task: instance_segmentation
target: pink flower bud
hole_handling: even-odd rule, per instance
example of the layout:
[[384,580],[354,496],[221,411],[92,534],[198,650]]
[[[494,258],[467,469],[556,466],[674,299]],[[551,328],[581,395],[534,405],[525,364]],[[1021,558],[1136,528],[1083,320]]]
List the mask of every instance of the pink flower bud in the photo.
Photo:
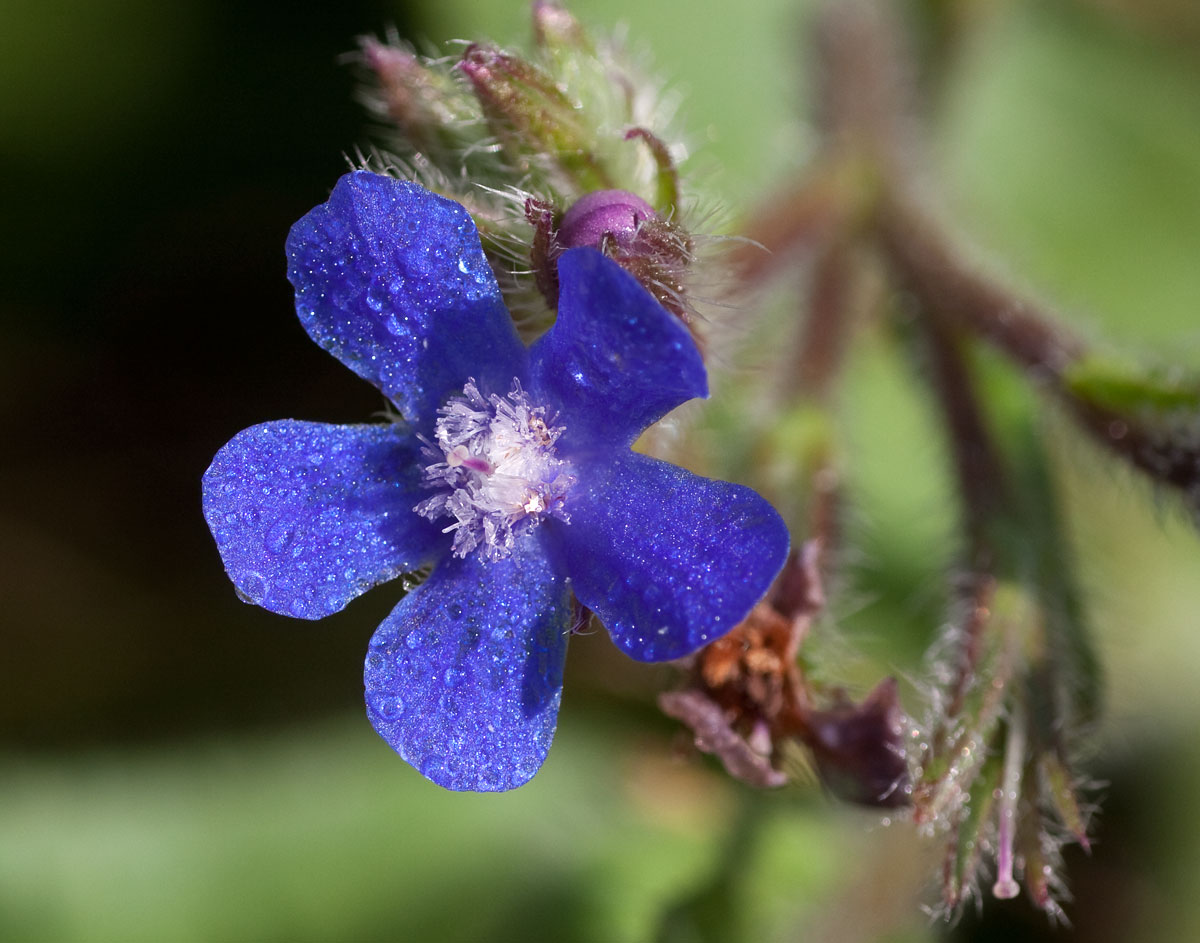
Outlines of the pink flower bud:
[[657,214],[649,204],[632,193],[622,190],[601,190],[588,193],[571,206],[564,215],[557,234],[557,241],[564,249],[585,246],[599,248],[607,236],[624,251],[632,250],[640,227],[645,221],[657,219]]

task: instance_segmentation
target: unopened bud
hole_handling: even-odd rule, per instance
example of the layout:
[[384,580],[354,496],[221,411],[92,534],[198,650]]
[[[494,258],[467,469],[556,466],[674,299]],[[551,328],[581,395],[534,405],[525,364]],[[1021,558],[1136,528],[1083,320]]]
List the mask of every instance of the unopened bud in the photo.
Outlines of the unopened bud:
[[547,73],[529,61],[487,45],[473,44],[467,48],[458,67],[468,78],[490,127],[520,163],[535,163],[548,159],[574,189],[584,191],[607,188],[612,184],[594,154],[594,143],[581,120],[579,110]]
[[467,95],[443,73],[431,68],[411,50],[401,45],[384,44],[365,36],[360,42],[363,59],[373,79],[373,89],[366,98],[369,107],[399,131],[408,146],[438,162],[443,149],[455,147],[454,136],[458,125],[467,118],[472,103]]
[[608,240],[623,251],[633,251],[639,230],[645,221],[658,218],[650,204],[633,194],[622,190],[601,190],[588,193],[570,207],[564,215],[557,234],[558,243],[564,248],[587,246],[599,248]]
[[567,210],[555,235],[555,241],[560,247],[592,246],[602,250],[635,277],[665,307],[686,324],[691,324],[693,313],[687,298],[686,272],[692,260],[691,238],[678,226],[660,217],[648,202],[628,191],[605,189],[586,194]]
[[533,30],[535,41],[539,47],[553,53],[572,50],[591,51],[591,44],[586,33],[575,17],[555,0],[534,0],[532,7]]
[[809,712],[805,719],[809,729],[805,739],[812,750],[818,771],[825,785],[842,799],[864,805],[892,808],[910,804],[910,784],[903,734],[903,713],[899,705],[895,678],[888,678],[878,684],[861,704],[847,702],[826,710]]

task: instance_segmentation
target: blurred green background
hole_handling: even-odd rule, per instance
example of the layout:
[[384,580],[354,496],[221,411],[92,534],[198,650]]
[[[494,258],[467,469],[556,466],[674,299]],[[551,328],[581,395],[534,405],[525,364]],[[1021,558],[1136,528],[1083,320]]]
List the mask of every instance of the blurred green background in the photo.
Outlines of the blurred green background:
[[[703,762],[677,758],[678,730],[654,711],[654,693],[674,680],[670,669],[629,663],[598,633],[573,641],[558,739],[542,773],[512,795],[451,795],[429,784],[392,754],[361,716],[361,660],[367,638],[400,592],[381,588],[322,624],[294,623],[237,602],[199,514],[199,477],[219,445],[247,424],[280,417],[359,422],[381,406],[377,394],[309,342],[294,319],[281,249],[288,225],[323,198],[368,130],[342,56],[360,33],[525,41],[527,10],[520,0],[298,4],[225,0],[7,0],[0,8],[0,317],[0,940],[555,940],[1200,940],[1200,542],[1177,508],[1065,432],[1054,436],[1073,535],[1107,673],[1108,709],[1089,767],[1104,803],[1092,856],[1070,853],[1073,928],[1053,929],[1019,902],[987,904],[950,929],[923,916],[937,855],[903,824],[839,807],[811,786],[758,797]],[[1200,8],[1191,0],[926,0],[905,5],[930,76],[931,175],[951,215],[1020,284],[1055,303],[1079,329],[1129,352],[1200,366]],[[952,510],[942,456],[919,390],[883,337],[869,337],[855,358],[842,404],[852,440],[855,589],[833,605],[849,677],[864,684],[888,671],[912,680],[941,619],[939,581],[950,560]],[[597,27],[620,20],[685,98],[694,163],[709,187],[735,212],[804,163],[815,141],[803,120],[812,82],[804,28],[813,0],[618,4],[579,0],[572,9]]]

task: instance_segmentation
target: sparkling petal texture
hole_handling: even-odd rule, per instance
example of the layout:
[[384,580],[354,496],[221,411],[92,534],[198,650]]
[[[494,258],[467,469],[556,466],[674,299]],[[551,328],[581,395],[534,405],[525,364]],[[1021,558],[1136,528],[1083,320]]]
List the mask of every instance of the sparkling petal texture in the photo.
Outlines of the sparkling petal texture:
[[628,447],[644,429],[684,401],[707,395],[707,379],[702,359],[687,329],[664,309],[629,273],[594,249],[580,248],[564,252],[558,263],[560,290],[556,324],[531,348],[531,383],[535,397],[558,410],[560,423],[566,427],[562,448],[576,453]]
[[341,177],[328,202],[315,208],[292,227],[286,244],[290,278],[296,290],[296,307],[303,326],[317,343],[385,393],[415,428],[425,432],[445,394],[459,391],[472,375],[486,393],[506,393],[515,377],[525,377],[526,352],[518,338],[482,249],[475,225],[464,207],[411,183],[360,170]]
[[402,757],[433,782],[452,790],[503,791],[523,784],[541,767],[553,737],[560,700],[570,612],[567,582],[556,574],[535,538],[525,538],[512,557],[490,563],[477,555],[444,560],[429,580],[403,599],[375,633],[368,652],[364,675],[368,715],[376,730]]
[[558,528],[563,559],[577,598],[600,617],[618,647],[637,660],[658,661],[680,658],[731,630],[761,598],[785,561],[789,539],[783,520],[765,500],[747,487],[704,478],[677,467],[637,453],[626,453],[606,466],[592,465],[580,470],[580,480],[570,496],[571,526]]
[[404,425],[335,425],[289,420],[260,424],[242,431],[220,450],[203,478],[203,508],[227,571],[244,598],[277,613],[311,620],[334,613],[370,587],[422,566],[448,545],[439,528],[414,514],[413,505],[424,495],[418,466],[420,443]]

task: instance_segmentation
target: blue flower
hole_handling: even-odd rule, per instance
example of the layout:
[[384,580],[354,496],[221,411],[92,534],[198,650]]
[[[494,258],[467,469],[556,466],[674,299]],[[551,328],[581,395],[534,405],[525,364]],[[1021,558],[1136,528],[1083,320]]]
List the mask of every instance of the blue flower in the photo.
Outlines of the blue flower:
[[617,646],[637,660],[658,661],[682,657],[730,630],[763,594],[787,555],[788,535],[779,515],[755,491],[706,478],[629,450],[640,433],[678,404],[708,393],[705,369],[689,334],[627,272],[592,248],[571,249],[559,259],[560,301],[555,325],[527,350],[519,341],[467,210],[414,184],[362,171],[342,177],[328,200],[294,224],[286,245],[300,322],[317,343],[383,392],[404,418],[387,424],[341,425],[286,420],[249,427],[222,448],[203,478],[203,509],[229,575],[243,598],[278,613],[313,620],[331,614],[374,585],[432,565],[431,576],[404,597],[373,635],[365,664],[366,703],[371,724],[402,757],[435,783],[454,790],[504,791],[526,782],[543,763],[555,729],[571,616],[570,593],[603,621]]

